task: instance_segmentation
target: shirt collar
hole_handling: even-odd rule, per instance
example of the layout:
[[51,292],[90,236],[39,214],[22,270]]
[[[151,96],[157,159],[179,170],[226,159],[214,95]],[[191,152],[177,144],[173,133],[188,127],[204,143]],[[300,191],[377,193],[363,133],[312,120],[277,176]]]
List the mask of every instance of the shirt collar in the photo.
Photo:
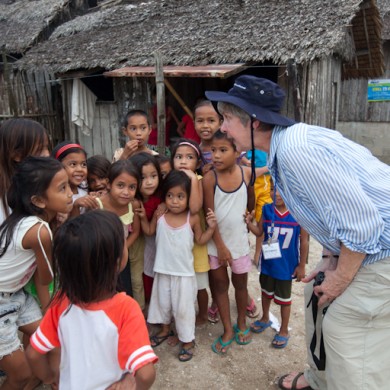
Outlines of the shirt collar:
[[275,169],[276,165],[276,153],[282,138],[283,132],[286,128],[286,127],[279,126],[275,126],[272,131],[272,133],[270,149],[268,161],[268,167],[270,170]]

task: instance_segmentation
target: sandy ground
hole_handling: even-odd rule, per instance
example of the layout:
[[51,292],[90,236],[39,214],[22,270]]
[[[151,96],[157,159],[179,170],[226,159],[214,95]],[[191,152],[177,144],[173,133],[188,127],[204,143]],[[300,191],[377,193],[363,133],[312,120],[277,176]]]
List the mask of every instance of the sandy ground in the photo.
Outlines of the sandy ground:
[[[226,390],[233,389],[258,390],[277,389],[276,383],[279,377],[284,374],[294,370],[302,370],[306,361],[306,352],[304,338],[304,318],[303,287],[302,283],[293,282],[293,303],[290,321],[290,338],[288,346],[284,349],[278,350],[270,345],[276,331],[270,328],[260,334],[253,334],[253,339],[250,344],[243,346],[233,343],[226,356],[220,356],[212,352],[211,347],[213,341],[223,332],[221,323],[204,325],[196,329],[196,346],[193,359],[185,363],[179,361],[177,357],[179,346],[171,347],[166,342],[154,349],[160,360],[156,365],[157,371],[157,378],[152,388],[156,390],[175,389],[222,389]],[[258,279],[258,272],[254,266],[249,275],[248,289],[260,311],[261,305],[261,297]],[[307,273],[319,261],[321,254],[321,246],[311,238]],[[234,300],[234,291],[231,285],[230,290],[232,319],[236,318],[236,310]],[[273,303],[270,311],[280,320],[280,308]],[[39,386],[38,389],[50,389],[46,386]],[[251,237],[252,251],[254,251],[253,237]]]

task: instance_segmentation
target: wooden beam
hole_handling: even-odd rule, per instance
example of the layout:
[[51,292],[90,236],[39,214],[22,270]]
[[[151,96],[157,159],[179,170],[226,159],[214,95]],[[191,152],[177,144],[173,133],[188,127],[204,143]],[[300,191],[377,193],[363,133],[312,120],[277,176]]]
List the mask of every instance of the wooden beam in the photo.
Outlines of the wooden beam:
[[368,52],[368,56],[371,69],[373,67],[371,55],[370,44],[370,40],[368,32],[366,17],[366,14],[365,9],[362,10],[363,14],[363,19],[365,36],[367,44]]
[[155,52],[155,58],[156,92],[157,116],[157,149],[160,154],[165,155],[166,124],[165,105],[165,89],[164,80],[163,65],[161,53]]
[[171,93],[179,103],[183,109],[191,118],[192,119],[194,119],[191,111],[185,103],[180,96],[173,87],[170,82],[166,79],[164,81],[165,85],[169,90]]

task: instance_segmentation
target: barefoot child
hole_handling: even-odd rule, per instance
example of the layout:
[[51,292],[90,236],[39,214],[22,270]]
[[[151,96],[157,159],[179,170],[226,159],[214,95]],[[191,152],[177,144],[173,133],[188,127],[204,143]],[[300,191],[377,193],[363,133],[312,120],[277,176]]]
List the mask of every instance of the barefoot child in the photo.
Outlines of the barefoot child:
[[49,225],[55,218],[58,212],[69,213],[72,208],[72,192],[69,186],[68,176],[60,163],[54,159],[42,157],[27,157],[19,166],[12,180],[11,186],[8,192],[7,203],[13,211],[0,226],[0,310],[1,317],[0,358],[0,368],[7,373],[7,378],[3,384],[4,388],[23,389],[31,377],[31,371],[26,359],[18,334],[18,330],[30,337],[36,330],[42,317],[41,310],[33,297],[25,292],[24,288],[35,272],[35,283],[42,306],[46,308],[49,298],[48,286],[53,277],[51,262],[52,244],[52,235]]
[[135,379],[136,388],[149,389],[153,384],[155,377],[154,363],[158,360],[150,345],[145,322],[138,304],[129,296],[115,292],[118,274],[128,261],[127,247],[123,235],[123,225],[117,216],[111,212],[98,210],[89,212],[63,223],[55,238],[53,251],[58,288],[58,292],[38,329],[31,338],[31,344],[26,353],[33,372],[45,383],[51,383],[56,377],[48,361],[46,353],[56,347],[61,347],[61,364],[59,378],[59,389],[106,389],[115,383],[123,382],[131,383],[131,374]]
[[289,212],[283,200],[271,180],[270,187],[270,195],[274,202],[263,207],[262,221],[258,225],[253,218],[255,212],[247,213],[246,220],[248,227],[256,236],[261,236],[264,232],[264,240],[259,267],[260,275],[260,282],[262,293],[262,307],[263,313],[261,318],[251,324],[251,331],[259,334],[273,324],[269,319],[269,311],[272,298],[281,308],[281,324],[280,331],[275,336],[272,342],[272,346],[279,349],[287,347],[289,338],[288,325],[291,309],[291,290],[293,277],[299,282],[305,275],[305,265],[309,248],[309,237],[307,232],[301,228]]
[[160,332],[151,337],[152,346],[157,346],[169,337],[172,317],[174,318],[178,337],[182,344],[178,357],[180,361],[184,362],[192,359],[195,342],[195,300],[197,291],[192,252],[194,241],[201,245],[206,243],[212,237],[216,224],[214,213],[210,210],[207,211],[206,221],[210,227],[203,233],[198,214],[191,215],[189,208],[189,200],[191,192],[191,179],[182,171],[173,170],[167,175],[162,188],[162,195],[168,211],[157,219],[157,211],[149,225],[145,217],[140,219],[146,234],[153,234],[156,230],[156,256],[154,269],[155,275],[147,322],[155,324],[162,324]]
[[[251,173],[249,168],[237,165],[237,158],[239,154],[233,142],[222,131],[217,131],[214,135],[211,142],[211,148],[214,169],[206,174],[203,179],[204,197],[204,208],[215,210],[218,225],[213,236],[213,240],[208,243],[208,249],[210,265],[210,286],[213,292],[213,296],[217,304],[225,332],[213,342],[212,349],[216,354],[226,354],[228,348],[234,339],[238,344],[244,345],[249,343],[251,339],[246,323],[246,308],[248,299],[247,282],[247,275],[252,265],[249,253],[249,245],[247,228],[243,217],[245,214],[250,197],[247,186],[250,180]],[[232,274],[232,282],[234,287],[238,314],[237,321],[233,328],[231,321],[228,291],[229,287],[229,278],[226,266],[231,266]]]

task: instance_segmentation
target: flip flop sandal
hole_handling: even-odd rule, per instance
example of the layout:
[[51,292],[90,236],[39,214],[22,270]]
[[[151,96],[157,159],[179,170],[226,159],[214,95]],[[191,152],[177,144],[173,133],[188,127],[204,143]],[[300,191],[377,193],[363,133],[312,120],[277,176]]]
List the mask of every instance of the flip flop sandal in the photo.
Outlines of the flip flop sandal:
[[258,321],[253,322],[250,326],[250,330],[254,333],[261,333],[272,325],[272,321],[270,321],[266,323],[258,320]]
[[[288,344],[289,338],[289,336],[285,337],[286,336],[280,336],[279,334],[275,334],[274,338],[272,342],[272,346],[277,349],[281,349],[285,348]],[[281,343],[283,344],[277,344],[277,342]]]
[[[289,388],[285,387],[283,384],[284,379],[288,377],[291,374],[286,374],[279,378],[278,383],[278,385],[279,389],[284,390],[297,390],[297,383],[300,377],[305,374],[303,372],[299,372],[294,378],[292,382],[291,383],[291,387]],[[305,386],[305,387],[298,389],[301,390],[314,390],[313,388],[309,386]]]
[[[226,355],[229,347],[235,339],[235,336],[231,339],[226,342],[223,342],[222,337],[223,336],[219,336],[214,342],[211,347],[214,353],[218,354],[219,355]],[[216,345],[219,343],[221,346],[221,350],[217,350]],[[222,349],[225,349],[225,352],[222,351]]]
[[256,318],[258,314],[258,309],[253,298],[251,300],[250,306],[249,304],[246,308],[246,316],[250,318]]
[[211,308],[213,307],[209,307],[208,310],[208,321],[211,323],[215,323],[219,322],[219,318],[218,315],[219,311],[217,307],[214,309]]
[[233,327],[235,334],[235,340],[237,344],[241,345],[245,345],[249,344],[252,340],[250,337],[250,339],[245,341],[242,341],[239,339],[248,335],[250,331],[250,330],[249,326],[245,331],[243,331],[239,329],[237,324],[236,323]]
[[173,336],[174,335],[173,330],[166,335],[161,336],[155,335],[150,337],[150,340],[152,348],[154,348],[160,345],[161,344],[171,336]]
[[192,346],[188,348],[182,348],[179,353],[178,356],[179,361],[182,362],[186,362],[192,359],[193,355],[193,350],[195,347],[195,341]]

